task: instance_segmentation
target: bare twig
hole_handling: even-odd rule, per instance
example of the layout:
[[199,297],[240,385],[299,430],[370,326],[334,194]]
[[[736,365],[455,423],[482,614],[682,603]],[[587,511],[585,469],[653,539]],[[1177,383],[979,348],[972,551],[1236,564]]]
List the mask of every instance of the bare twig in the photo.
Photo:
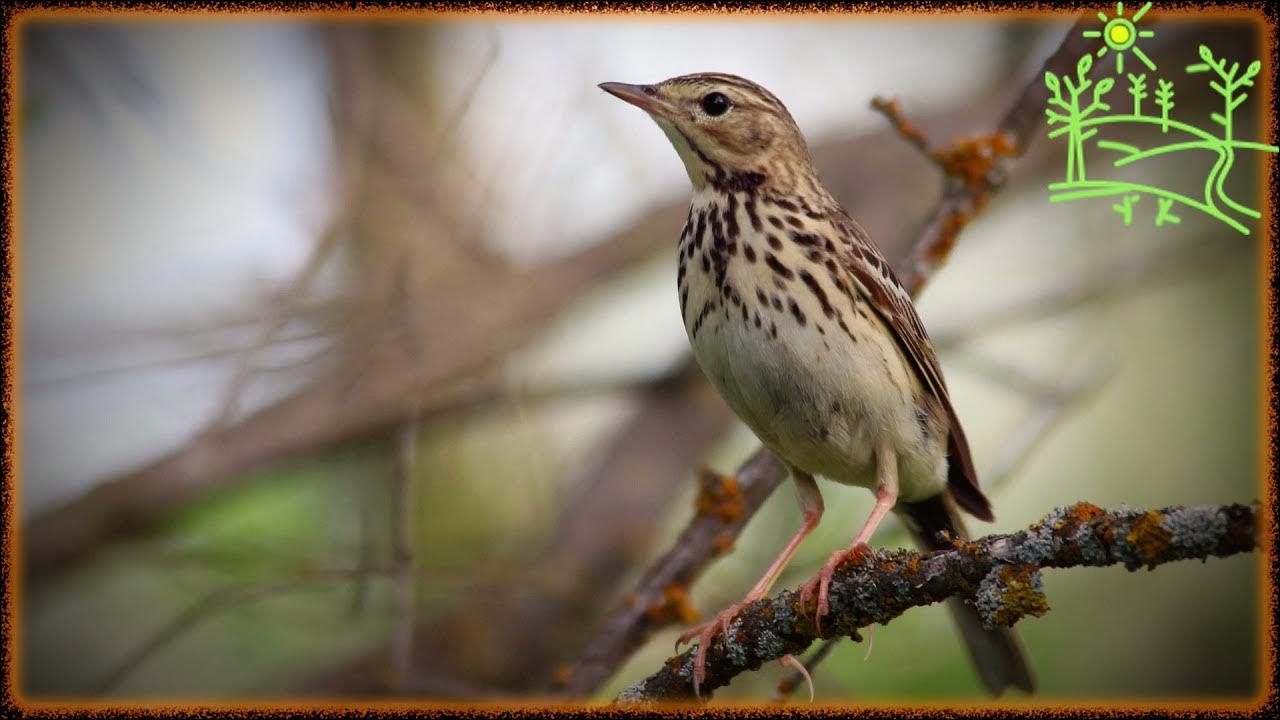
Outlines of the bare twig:
[[197,626],[219,613],[267,598],[313,589],[317,586],[348,578],[388,574],[389,568],[367,567],[350,568],[301,569],[289,577],[272,582],[230,586],[213,591],[191,605],[144,642],[112,670],[99,684],[99,694],[105,694],[115,689],[139,667],[165,647]]
[[333,254],[350,229],[354,204],[362,183],[369,138],[375,107],[375,98],[350,76],[367,68],[340,67],[340,74],[346,77],[344,132],[338,133],[337,144],[338,166],[335,173],[339,185],[337,207],[306,261],[275,300],[268,305],[268,314],[253,344],[241,355],[223,401],[211,424],[214,429],[225,428],[238,414],[244,393],[253,375],[252,361],[255,354],[272,343],[273,338],[295,319],[295,310],[304,300],[307,289]]
[[[873,623],[886,623],[914,607],[932,604],[953,596],[973,596],[976,607],[990,626],[1010,626],[1026,615],[1041,616],[1049,609],[1038,572],[1043,568],[1100,567],[1121,564],[1132,570],[1180,560],[1227,556],[1252,551],[1257,546],[1257,506],[1174,507],[1156,511],[1123,510],[1107,511],[1085,502],[1054,511],[1027,530],[1009,535],[995,535],[972,542],[958,542],[954,549],[929,553],[876,550],[851,559],[836,570],[831,586],[830,613],[823,618],[821,633],[815,626],[812,608],[800,606],[798,592],[786,591],[746,607],[724,636],[718,636],[708,651],[702,694],[728,684],[734,676],[786,655],[802,652],[814,639],[848,636]],[[667,661],[661,670],[620,693],[616,701],[625,704],[693,699],[691,676],[696,652],[692,649]]]
[[1248,245],[1224,242],[1218,236],[1148,249],[1134,251],[1037,290],[1027,296],[991,309],[977,311],[966,318],[959,318],[931,330],[930,335],[936,350],[950,349],[982,334],[1064,313],[1080,307],[1149,289],[1158,282],[1170,282],[1189,276],[1202,277],[1209,271],[1237,253],[1251,251]]
[[1029,413],[1017,423],[1011,434],[1002,444],[994,459],[989,461],[982,474],[984,488],[989,492],[998,488],[1010,481],[1058,426],[1091,399],[1111,376],[1112,367],[1104,362],[1094,362],[1074,372],[1058,387],[1037,396]]
[[414,547],[414,535],[416,508],[414,486],[419,422],[415,419],[404,423],[396,438],[396,449],[391,496],[394,504],[391,510],[391,531],[392,565],[396,584],[392,617],[393,625],[389,664],[390,668],[389,687],[392,692],[401,692],[411,672],[413,644],[417,606],[417,583]]

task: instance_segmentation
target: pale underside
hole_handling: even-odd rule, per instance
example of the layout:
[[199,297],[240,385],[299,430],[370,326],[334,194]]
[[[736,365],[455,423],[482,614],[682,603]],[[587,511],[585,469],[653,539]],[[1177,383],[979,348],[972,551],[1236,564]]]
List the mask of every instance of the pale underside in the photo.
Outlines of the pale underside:
[[[835,306],[845,327],[838,326],[825,311],[819,298],[795,278],[784,281],[763,261],[767,252],[788,269],[811,268],[813,277],[829,284],[826,270],[806,257],[806,248],[787,239],[796,232],[838,238],[840,231],[823,219],[791,216],[785,230],[773,231],[781,246],[768,244],[769,225],[764,233],[754,231],[744,207],[746,194],[738,194],[734,204],[741,248],[725,266],[725,279],[738,298],[726,297],[713,272],[705,272],[698,257],[689,258],[683,275],[685,324],[697,362],[729,405],[767,447],[792,468],[841,483],[871,488],[876,484],[876,448],[891,447],[897,457],[900,501],[915,502],[943,492],[947,479],[947,431],[940,407],[927,401],[923,387],[894,338],[858,291],[843,295],[828,285],[829,303]],[[727,196],[707,185],[695,191],[690,217],[725,211]],[[681,253],[695,240],[696,226],[682,235]],[[742,253],[751,245],[755,260],[747,263]],[[852,289],[858,286],[850,276],[846,281]]]

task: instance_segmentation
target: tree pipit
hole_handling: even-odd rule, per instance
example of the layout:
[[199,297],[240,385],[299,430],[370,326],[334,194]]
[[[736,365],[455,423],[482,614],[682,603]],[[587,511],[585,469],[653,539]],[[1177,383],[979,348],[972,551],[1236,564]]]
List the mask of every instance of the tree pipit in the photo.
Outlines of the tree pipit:
[[[909,296],[867,233],[846,213],[819,181],[803,136],[785,106],[766,89],[732,74],[705,73],[677,77],[653,85],[601,84],[600,88],[648,112],[674,145],[693,185],[693,199],[679,240],[677,279],[680,309],[696,360],[731,408],[789,468],[805,520],[745,599],[683,635],[681,641],[699,638],[693,682],[695,694],[705,677],[706,650],[718,632],[727,628],[745,604],[764,598],[799,545],[818,523],[824,506],[815,476],[875,490],[875,507],[848,549],[837,550],[803,589],[804,598],[816,597],[816,622],[829,611],[829,586],[833,572],[852,553],[861,552],[888,511],[899,512],[922,548],[936,549],[966,535],[957,508],[989,522],[994,516],[980,488],[963,431],[950,401],[939,363]],[[1033,692],[1033,678],[1012,629],[986,630],[975,610],[954,597],[950,604],[985,687],[997,695],[1010,685]]]

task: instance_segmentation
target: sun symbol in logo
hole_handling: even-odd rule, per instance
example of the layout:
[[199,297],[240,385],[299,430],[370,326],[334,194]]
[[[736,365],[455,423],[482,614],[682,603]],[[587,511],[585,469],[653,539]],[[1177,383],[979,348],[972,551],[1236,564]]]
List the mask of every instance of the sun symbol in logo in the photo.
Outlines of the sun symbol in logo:
[[1104,46],[1095,53],[1100,59],[1110,51],[1115,51],[1117,74],[1124,74],[1124,51],[1130,50],[1151,70],[1155,70],[1156,66],[1146,54],[1135,43],[1139,37],[1146,38],[1154,36],[1154,32],[1147,30],[1138,31],[1136,25],[1150,8],[1152,3],[1148,2],[1130,18],[1124,18],[1124,2],[1116,2],[1116,17],[1110,18],[1103,12],[1098,12],[1098,17],[1104,23],[1103,30],[1088,30],[1083,32],[1083,36],[1089,38],[1104,38]]

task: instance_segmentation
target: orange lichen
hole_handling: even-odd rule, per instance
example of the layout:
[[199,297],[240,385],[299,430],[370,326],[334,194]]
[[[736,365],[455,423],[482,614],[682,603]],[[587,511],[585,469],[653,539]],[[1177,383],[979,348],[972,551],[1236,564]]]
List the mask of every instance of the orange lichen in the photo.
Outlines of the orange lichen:
[[1125,538],[1127,542],[1135,548],[1140,560],[1150,568],[1154,568],[1163,558],[1167,557],[1170,550],[1172,536],[1162,525],[1162,516],[1158,513],[1151,511],[1145,513],[1135,521],[1132,528]]
[[719,534],[716,538],[714,548],[717,555],[721,555],[726,554],[731,551],[735,543],[735,535],[730,532],[726,531]]
[[1011,138],[1004,131],[992,134],[958,139],[948,148],[931,152],[930,156],[943,168],[947,175],[962,179],[968,187],[974,188],[985,187],[990,173],[999,159],[1016,154],[1016,148]]
[[962,539],[957,538],[952,540],[951,544],[952,548],[963,553],[968,556],[974,558],[979,558],[983,556],[985,551],[981,544],[967,541]]
[[1069,521],[1077,525],[1087,523],[1097,518],[1105,515],[1105,511],[1101,508],[1088,502],[1080,502],[1065,510],[1062,519],[1055,523],[1055,529],[1060,530],[1067,526]]
[[695,502],[696,514],[714,516],[727,523],[740,519],[745,514],[745,501],[735,477],[716,473],[703,469],[700,473],[700,491]]
[[846,560],[860,565],[866,558],[873,556],[873,551],[868,545],[862,544],[850,547],[845,556]]
[[1002,590],[1000,594],[1003,601],[1003,607],[992,615],[996,624],[1009,625],[1024,616],[1043,616],[1049,609],[1047,598],[1034,584],[1034,574],[1038,571],[1034,566],[1024,565],[1008,565],[1001,568]]
[[906,568],[907,572],[913,575],[917,574],[919,571],[920,560],[918,555],[914,555],[907,561]]
[[693,606],[686,588],[677,584],[673,584],[666,587],[660,600],[646,609],[645,614],[648,620],[657,625],[664,625],[675,623],[687,625],[695,622],[700,618],[700,614]]

